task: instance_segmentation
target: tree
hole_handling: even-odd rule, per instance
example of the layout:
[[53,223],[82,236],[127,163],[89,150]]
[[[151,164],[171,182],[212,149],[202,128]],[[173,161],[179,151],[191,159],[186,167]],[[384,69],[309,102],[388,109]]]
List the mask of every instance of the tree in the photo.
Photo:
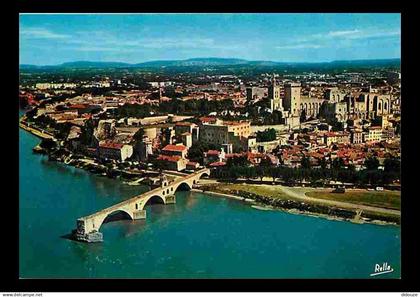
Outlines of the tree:
[[248,166],[250,163],[246,155],[244,156],[236,156],[228,159],[226,165],[228,166],[226,167],[243,166]]
[[342,131],[344,128],[344,126],[342,122],[340,122],[336,119],[335,119],[331,122],[332,130],[333,132]]
[[202,161],[206,147],[203,143],[199,142],[197,142],[193,144],[188,151],[188,158],[194,161]]
[[234,166],[230,167],[228,167],[227,170],[225,177],[227,177],[231,179],[235,179],[234,180],[238,178],[239,177],[238,173],[238,169]]
[[354,172],[356,169],[354,164],[349,164],[347,167],[350,172]]
[[40,124],[45,127],[50,127],[54,125],[55,123],[55,121],[48,116],[47,116],[43,114],[36,118],[36,122]]
[[273,124],[278,125],[276,124],[281,124],[283,121],[283,115],[281,111],[279,111],[275,110],[275,112],[274,110],[272,114],[273,120]]
[[32,122],[35,115],[36,117],[37,113],[37,108],[34,108],[29,111],[27,112],[26,113],[27,120]]
[[196,161],[200,163],[203,163],[204,153],[208,151],[209,150],[219,150],[220,146],[214,144],[210,144],[205,142],[196,142],[189,148],[188,153],[188,158],[191,160]]
[[343,168],[345,166],[344,161],[342,158],[335,158],[332,162],[331,167],[333,168],[331,169],[339,170]]
[[143,128],[139,128],[135,133],[133,137],[133,138],[136,143],[142,142],[143,141],[144,133],[145,135],[144,130]]
[[367,170],[377,170],[379,165],[379,160],[375,157],[370,157],[365,160],[364,165],[365,166]]
[[263,131],[258,131],[256,137],[258,142],[265,142],[272,141],[276,139],[276,131],[274,128],[270,128]]
[[327,162],[324,156],[320,161],[320,165],[321,169],[326,169],[327,165]]
[[54,140],[50,139],[42,139],[41,144],[40,142],[40,147],[47,150],[51,150],[56,148],[57,147],[57,143]]
[[311,167],[310,159],[308,157],[304,156],[301,160],[301,167],[304,169],[310,169]]
[[57,124],[55,125],[56,133],[57,138],[62,139],[66,139],[69,133],[72,126],[72,124],[68,122],[64,122],[66,123]]
[[384,168],[385,172],[392,172],[399,173],[401,168],[401,164],[400,160],[399,160],[395,158],[386,158],[384,162]]
[[267,171],[268,173],[268,168],[264,166],[260,166],[256,167],[257,176],[259,176],[261,181],[263,180],[264,176],[266,176]]
[[255,167],[251,166],[252,167],[245,167],[245,171],[243,172],[246,174],[244,174],[247,179],[253,179],[257,177],[258,176],[257,171]]
[[263,122],[264,124],[269,125],[275,125],[282,124],[282,122],[283,116],[281,111],[276,110],[271,113],[267,114],[268,115],[264,117]]
[[267,168],[272,166],[272,164],[269,158],[267,157],[262,159],[261,160],[261,161],[259,165],[259,166],[263,167],[267,167]]

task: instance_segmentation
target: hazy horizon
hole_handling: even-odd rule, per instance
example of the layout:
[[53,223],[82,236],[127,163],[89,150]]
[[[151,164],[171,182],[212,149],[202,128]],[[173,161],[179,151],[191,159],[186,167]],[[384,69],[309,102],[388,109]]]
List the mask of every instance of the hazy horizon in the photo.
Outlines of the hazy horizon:
[[162,62],[166,61],[170,62],[171,61],[185,61],[199,59],[223,59],[230,60],[228,59],[243,60],[253,62],[261,61],[266,62],[280,63],[301,64],[314,64],[331,63],[337,61],[344,61],[348,62],[355,61],[364,61],[387,60],[393,60],[400,59],[400,57],[396,57],[376,59],[375,58],[369,59],[363,59],[341,60],[322,61],[314,62],[308,61],[296,62],[282,61],[278,61],[260,60],[262,59],[254,60],[249,60],[240,58],[232,57],[193,57],[189,58],[176,60],[151,60],[139,62],[126,62],[113,60],[107,61],[80,60],[74,60],[56,64],[42,64],[20,63],[19,65],[41,66],[58,66],[63,64],[72,63],[122,63],[126,64],[133,65],[152,62],[162,61]]
[[42,66],[55,65],[77,61],[140,63],[159,60],[184,60],[194,58],[221,58],[292,63],[317,63],[344,60],[394,59],[401,57],[401,15],[396,13],[339,13],[335,14],[309,13],[287,14],[274,14],[21,14],[19,31],[20,49],[19,53],[20,63]]

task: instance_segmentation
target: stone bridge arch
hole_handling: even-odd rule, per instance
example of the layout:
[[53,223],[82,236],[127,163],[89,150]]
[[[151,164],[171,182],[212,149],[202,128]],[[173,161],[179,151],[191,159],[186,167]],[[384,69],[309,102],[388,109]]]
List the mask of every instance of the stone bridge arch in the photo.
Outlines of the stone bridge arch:
[[155,195],[152,195],[146,199],[144,199],[134,204],[135,211],[140,211],[144,210],[145,206],[149,204],[155,204],[152,202],[157,202],[157,204],[166,204],[166,197],[158,194],[153,194]]
[[[118,213],[123,213],[127,216],[132,220],[134,219],[133,214],[133,212],[127,207],[120,207],[122,208],[117,208],[112,210],[112,211],[102,213],[98,215],[80,220],[80,224],[83,224],[83,227],[84,233],[90,233],[93,231],[99,231],[106,219]],[[80,228],[80,226],[77,227]]]
[[174,193],[180,189],[181,187],[181,189],[185,188],[187,190],[191,190],[195,180],[191,181],[193,182],[188,182],[186,181],[182,182],[177,185],[176,185],[174,189],[175,189]]
[[[111,219],[112,219],[112,217],[118,214],[123,214],[130,219],[133,220],[133,214],[125,209],[121,208],[122,209],[117,209],[103,216],[102,220],[101,220],[99,225],[97,228],[98,232],[102,225],[107,223],[110,222],[106,220]],[[113,219],[112,221],[114,221]]]
[[202,179],[203,177],[207,178],[210,177],[210,172],[208,171],[204,172],[203,172],[199,174],[198,179]]

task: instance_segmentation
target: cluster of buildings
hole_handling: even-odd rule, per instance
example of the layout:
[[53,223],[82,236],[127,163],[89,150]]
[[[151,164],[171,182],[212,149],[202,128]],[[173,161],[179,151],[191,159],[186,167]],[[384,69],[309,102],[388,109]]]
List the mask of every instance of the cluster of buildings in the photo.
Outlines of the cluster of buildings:
[[334,143],[334,145],[321,145],[310,147],[307,146],[301,142],[283,147],[278,154],[281,164],[288,167],[296,168],[300,167],[303,158],[308,158],[312,167],[315,168],[320,168],[323,160],[324,160],[327,168],[331,166],[333,160],[340,157],[343,161],[345,166],[353,165],[356,170],[360,170],[364,168],[364,164],[366,159],[371,157],[375,157],[379,160],[379,164],[383,166],[385,158],[400,158],[399,141],[389,143],[385,142],[377,142],[357,144],[353,144],[348,142],[342,143]]
[[[70,97],[63,102],[50,102],[36,108],[37,116],[44,115],[58,124],[67,123],[72,126],[66,140],[71,149],[101,160],[126,161],[154,164],[160,169],[176,171],[194,170],[202,166],[216,167],[225,166],[230,158],[246,157],[252,165],[259,165],[263,159],[273,166],[279,165],[297,167],[303,157],[309,157],[314,166],[318,166],[321,159],[332,160],[337,157],[343,158],[347,164],[362,165],[365,158],[371,154],[381,156],[398,155],[399,147],[398,129],[400,120],[399,115],[401,101],[398,86],[382,85],[372,88],[353,81],[351,77],[364,78],[347,74],[342,78],[335,77],[336,81],[321,82],[332,78],[328,76],[308,73],[299,78],[304,81],[296,82],[287,78],[278,83],[275,76],[264,75],[264,81],[258,81],[259,85],[246,87],[246,83],[236,76],[221,76],[197,78],[193,82],[180,82],[180,78],[162,81],[148,81],[149,89],[122,88],[103,95],[84,94]],[[127,117],[118,119],[114,117],[115,111],[126,104],[157,105],[172,99],[163,95],[169,90],[180,95],[181,100],[203,99],[210,100],[233,99],[238,109],[219,112],[210,112],[205,116],[161,114],[143,118]],[[268,103],[269,112],[280,111],[283,123],[275,126],[276,138],[265,142],[257,141],[256,132],[262,130],[260,126],[252,125],[252,119],[247,119],[247,113],[242,112],[246,105],[251,105],[263,100]],[[35,90],[42,93],[63,91],[80,87],[75,83],[36,83]],[[203,143],[219,148],[205,152],[201,163],[190,161],[188,152],[192,146]],[[122,81],[98,80],[91,82],[84,82],[83,86],[98,88],[107,88],[116,83],[124,87]],[[87,121],[93,123],[93,133],[91,143],[84,143],[81,138]],[[35,105],[39,103],[31,91],[21,91],[20,99]],[[310,119],[319,119],[316,123],[310,125],[305,122]],[[143,132],[140,140],[137,133],[140,128]],[[394,74],[390,79],[398,80]]]
[[251,166],[256,166],[260,165],[263,160],[267,162],[268,165],[273,166],[278,166],[280,163],[279,158],[273,154],[269,153],[252,152],[250,151],[238,153],[226,153],[222,148],[220,151],[216,150],[210,150],[204,153],[204,165],[205,165],[211,168],[215,168],[225,166],[230,159],[235,158],[244,158],[248,161]]
[[35,89],[40,90],[53,90],[70,89],[74,89],[78,87],[87,88],[108,88],[112,85],[110,81],[91,81],[93,82],[83,83],[68,83],[70,82],[57,83],[51,82],[53,83],[36,83],[35,85]]
[[[385,93],[383,91],[369,87],[366,91],[359,88],[351,89],[335,87],[307,88],[306,96],[303,95],[301,83],[290,82],[286,82],[281,85],[277,85],[274,75],[268,87],[251,87],[247,88],[247,99],[258,102],[267,98],[270,102],[270,112],[277,111],[281,111],[283,116],[283,123],[292,128],[298,126],[303,118],[308,119],[322,118],[329,122],[337,121],[343,123],[349,120],[355,121],[370,120],[380,116],[398,113],[400,109],[400,101],[399,96],[394,99],[392,95],[393,91],[392,88]],[[315,93],[317,96],[310,96]]]

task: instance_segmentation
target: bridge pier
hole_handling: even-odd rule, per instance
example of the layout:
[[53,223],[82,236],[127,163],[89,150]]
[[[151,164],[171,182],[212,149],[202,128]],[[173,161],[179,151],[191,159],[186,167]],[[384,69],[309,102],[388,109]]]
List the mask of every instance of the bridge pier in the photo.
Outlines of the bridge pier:
[[168,195],[170,196],[166,196],[165,201],[166,199],[165,204],[175,204],[176,202],[176,196],[174,195]]
[[133,220],[146,219],[146,210],[137,210],[139,211],[134,211],[133,214]]
[[86,228],[86,221],[84,220],[78,219],[77,222],[77,228],[72,231],[73,238],[79,241],[90,242],[88,243],[97,242],[102,242],[103,240],[103,234],[100,232],[96,230],[87,231]]
[[85,234],[81,234],[76,231],[75,236],[76,240],[81,241],[92,243],[95,242],[103,242],[103,235],[102,233],[97,231],[93,231],[89,233]]

